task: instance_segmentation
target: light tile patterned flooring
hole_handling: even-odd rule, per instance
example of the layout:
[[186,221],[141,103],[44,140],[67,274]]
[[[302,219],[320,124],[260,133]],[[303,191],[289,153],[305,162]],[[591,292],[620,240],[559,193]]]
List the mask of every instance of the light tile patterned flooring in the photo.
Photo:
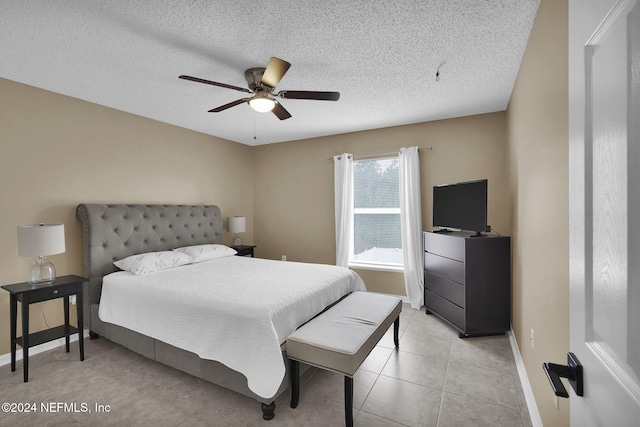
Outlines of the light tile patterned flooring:
[[[12,373],[8,365],[0,367],[0,402],[37,403],[37,413],[0,413],[0,426],[75,426],[132,425],[162,427],[167,426],[344,426],[343,376],[312,368],[303,375],[299,407],[290,409],[288,390],[276,401],[276,417],[270,421],[262,420],[260,406],[253,400],[144,358],[104,338],[85,342],[85,361],[80,363],[76,342],[67,355],[62,347],[30,357],[30,381],[22,382],[22,363],[18,362],[17,371]],[[487,426],[530,427],[531,423],[509,342],[506,336],[459,339],[456,331],[438,318],[410,308],[406,303],[401,314],[400,349],[394,350],[392,328],[365,361],[355,376],[354,411],[355,426]],[[76,403],[78,411],[40,412],[40,402]],[[95,404],[109,405],[109,412],[95,412]],[[92,413],[82,412],[82,403],[87,404]]]

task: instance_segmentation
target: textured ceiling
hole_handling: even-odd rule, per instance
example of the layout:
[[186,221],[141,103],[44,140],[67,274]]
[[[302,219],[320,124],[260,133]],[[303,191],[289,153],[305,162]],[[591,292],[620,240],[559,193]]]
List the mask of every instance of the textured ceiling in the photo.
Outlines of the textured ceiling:
[[[0,77],[245,144],[256,145],[506,110],[540,0],[388,0],[326,1],[282,0],[246,1],[77,0],[0,0]],[[282,122],[272,113],[256,113],[245,103],[216,114],[207,110],[246,96],[241,92],[178,79],[178,75],[185,74],[245,88],[244,70],[266,65],[272,55],[289,61],[292,65],[275,90],[339,91],[342,97],[336,102],[286,99],[280,101],[293,117]]]

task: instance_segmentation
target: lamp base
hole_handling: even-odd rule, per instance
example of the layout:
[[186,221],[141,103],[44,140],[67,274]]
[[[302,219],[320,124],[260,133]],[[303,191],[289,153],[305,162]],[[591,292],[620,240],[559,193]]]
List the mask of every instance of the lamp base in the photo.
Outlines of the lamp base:
[[56,277],[55,266],[50,262],[48,262],[44,256],[39,256],[36,261],[31,267],[29,271],[28,283],[32,284],[45,285],[50,284],[54,282]]
[[242,243],[240,238],[238,234],[236,233],[232,241],[232,245],[235,246],[241,246]]

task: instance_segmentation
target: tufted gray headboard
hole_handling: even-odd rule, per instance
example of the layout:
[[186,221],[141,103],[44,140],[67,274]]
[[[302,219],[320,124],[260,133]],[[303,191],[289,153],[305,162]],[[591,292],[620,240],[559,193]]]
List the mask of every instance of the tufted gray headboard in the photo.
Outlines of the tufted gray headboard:
[[83,256],[84,274],[89,280],[88,287],[85,291],[85,311],[89,309],[90,304],[99,302],[103,276],[117,270],[112,262],[131,255],[147,252],[169,250],[183,246],[212,243],[221,243],[223,232],[223,221],[220,209],[214,205],[183,205],[101,204],[80,204],[77,208],[77,217],[83,225]]

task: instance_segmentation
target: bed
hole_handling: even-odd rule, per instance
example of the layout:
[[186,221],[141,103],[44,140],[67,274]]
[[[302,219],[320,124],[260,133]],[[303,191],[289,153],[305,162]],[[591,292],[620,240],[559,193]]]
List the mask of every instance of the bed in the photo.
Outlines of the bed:
[[[285,341],[289,333],[351,292],[365,288],[358,275],[350,270],[328,265],[295,263],[225,255],[199,262],[192,258],[185,265],[145,274],[135,274],[121,270],[112,263],[139,254],[160,253],[178,248],[192,248],[197,245],[220,245],[223,233],[223,220],[218,206],[92,204],[80,204],[77,208],[77,216],[83,227],[84,257],[84,275],[89,279],[84,292],[85,323],[89,325],[91,338],[103,336],[146,357],[260,401],[264,419],[272,419],[276,399],[289,385]],[[174,326],[173,321],[190,317],[190,327]],[[140,311],[140,307],[152,307],[148,312]],[[186,306],[190,300],[197,306]],[[237,338],[251,336],[251,340]],[[247,344],[256,348],[241,347]]]

